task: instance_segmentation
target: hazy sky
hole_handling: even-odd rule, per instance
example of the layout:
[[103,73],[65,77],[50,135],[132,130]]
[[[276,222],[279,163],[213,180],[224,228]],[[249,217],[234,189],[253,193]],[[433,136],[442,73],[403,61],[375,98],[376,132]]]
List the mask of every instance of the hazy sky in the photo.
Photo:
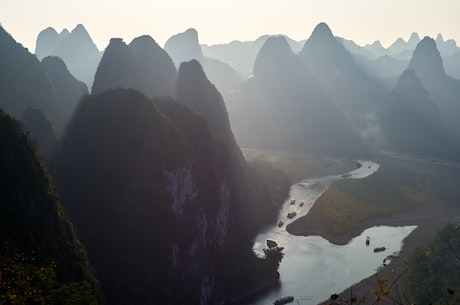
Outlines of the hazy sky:
[[377,39],[386,47],[398,37],[403,37],[406,41],[412,32],[418,32],[421,37],[428,35],[434,37],[441,32],[445,38],[454,38],[460,46],[460,0],[271,0],[99,0],[0,0],[0,23],[19,42],[34,52],[36,36],[42,30],[52,25],[59,33],[64,27],[71,30],[80,22],[84,25],[99,48],[103,50],[111,37],[123,37],[127,43],[139,35],[150,34],[161,46],[171,36],[193,26],[198,30],[201,43],[211,44],[228,42],[234,40],[253,40],[264,34],[285,34],[296,40],[308,38],[315,26],[323,21],[329,25],[335,35],[350,39],[362,45],[372,42]]

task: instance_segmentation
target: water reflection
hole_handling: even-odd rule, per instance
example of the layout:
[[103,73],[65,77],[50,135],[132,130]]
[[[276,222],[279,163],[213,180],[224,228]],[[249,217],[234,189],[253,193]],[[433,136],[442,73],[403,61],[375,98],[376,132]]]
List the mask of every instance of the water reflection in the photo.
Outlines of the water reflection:
[[[414,230],[417,226],[394,227],[382,226],[369,228],[346,245],[340,246],[331,244],[326,240],[318,236],[310,236],[306,237],[290,235],[285,229],[285,225],[306,214],[319,196],[326,190],[333,181],[342,179],[365,178],[378,170],[379,165],[373,162],[361,161],[361,167],[346,174],[302,181],[302,182],[291,187],[290,197],[286,201],[280,211],[278,222],[283,220],[284,224],[280,227],[274,226],[257,237],[254,244],[254,251],[261,254],[267,239],[275,240],[280,246],[284,247],[285,256],[280,266],[281,285],[257,300],[253,305],[272,304],[275,299],[282,295],[295,295],[297,304],[316,304],[329,298],[331,294],[340,292],[357,282],[373,274],[387,256],[400,251],[402,240]],[[291,221],[285,216],[294,210],[297,214]],[[374,253],[373,248],[383,246],[387,249],[382,252]],[[366,246],[366,236],[370,236],[370,245]],[[291,198],[295,198],[297,203],[291,204]],[[301,208],[300,204],[301,201],[305,202]]]

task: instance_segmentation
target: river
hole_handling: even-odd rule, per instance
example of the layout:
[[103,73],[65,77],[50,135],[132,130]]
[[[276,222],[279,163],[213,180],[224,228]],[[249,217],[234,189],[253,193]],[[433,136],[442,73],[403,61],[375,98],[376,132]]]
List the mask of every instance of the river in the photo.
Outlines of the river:
[[[416,226],[395,227],[381,226],[366,229],[361,235],[353,239],[346,245],[333,245],[320,236],[295,236],[288,233],[285,228],[287,224],[307,214],[314,203],[333,182],[343,179],[361,179],[373,174],[379,169],[379,164],[368,161],[360,161],[361,167],[347,173],[306,180],[291,186],[289,198],[285,202],[280,210],[277,223],[266,231],[258,235],[254,243],[254,251],[262,256],[267,239],[274,240],[283,248],[285,255],[279,269],[281,286],[275,288],[252,303],[254,305],[261,305],[272,304],[275,299],[283,295],[293,295],[296,299],[293,304],[317,304],[329,298],[331,294],[338,293],[365,278],[375,273],[388,255],[396,253],[400,251],[403,239],[414,230]],[[382,252],[374,253],[373,248],[382,246],[387,249]],[[286,217],[289,212],[296,212],[296,216],[290,220]],[[370,245],[366,246],[366,236],[370,236]],[[277,226],[280,221],[285,223],[281,226]],[[295,199],[295,203],[291,205],[291,199]]]

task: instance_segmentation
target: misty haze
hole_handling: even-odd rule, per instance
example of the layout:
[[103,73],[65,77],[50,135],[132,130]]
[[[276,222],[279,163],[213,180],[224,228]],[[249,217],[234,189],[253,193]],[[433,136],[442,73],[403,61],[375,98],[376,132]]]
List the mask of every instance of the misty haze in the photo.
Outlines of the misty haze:
[[[433,17],[432,23],[416,21],[411,33],[400,24],[404,9],[396,10],[387,32],[401,30],[391,42],[379,23],[377,4],[335,4],[328,14],[323,4],[261,2],[252,4],[199,2],[192,4],[176,0],[169,4],[107,3],[96,27],[87,12],[77,9],[62,14],[62,19],[78,20],[67,29],[43,13],[54,6],[46,0],[36,19],[24,17],[20,25],[0,12],[0,274],[0,304],[174,304],[189,305],[237,304],[260,305],[271,304],[328,305],[373,304],[460,304],[460,50],[451,15],[460,5],[451,1],[443,8],[421,3],[405,22]],[[352,30],[344,25],[358,21],[338,15],[368,14],[377,19],[364,36],[341,37]],[[210,43],[210,33],[228,27],[241,37],[216,34],[220,42]],[[121,13],[139,17],[121,26]],[[22,8],[10,3],[4,10],[18,13]],[[291,12],[291,20],[272,17]],[[323,9],[325,21],[314,21]],[[22,42],[32,29],[34,38]],[[273,34],[273,26],[280,26],[280,34]],[[95,3],[93,15],[102,11]],[[245,38],[257,30],[259,37]],[[154,23],[168,16],[170,22]],[[299,18],[307,21],[299,28]],[[132,36],[133,23],[138,33]]]

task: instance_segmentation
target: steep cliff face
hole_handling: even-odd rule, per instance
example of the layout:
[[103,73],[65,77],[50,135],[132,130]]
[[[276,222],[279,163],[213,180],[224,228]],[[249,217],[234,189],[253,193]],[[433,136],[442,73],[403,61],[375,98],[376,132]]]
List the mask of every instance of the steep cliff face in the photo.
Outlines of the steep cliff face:
[[18,119],[22,118],[22,113],[29,107],[39,108],[45,113],[46,117],[53,122],[58,119],[59,109],[59,103],[50,81],[37,58],[21,45],[18,43],[0,26],[0,67],[1,65],[0,74],[0,107],[6,112]]
[[407,69],[400,77],[394,89],[388,96],[386,101],[380,105],[377,112],[384,137],[382,148],[395,151],[441,159],[449,159],[453,160],[458,159],[458,149],[453,140],[441,116],[437,107],[429,97],[428,93],[415,73],[413,69]]
[[172,95],[174,85],[177,75],[176,69],[169,55],[149,36],[141,36],[136,38],[127,46],[122,39],[113,38],[105,51],[96,73],[92,89],[92,93],[100,93],[108,89],[113,89],[118,87],[125,88],[131,88],[139,90],[151,98],[164,95]]
[[53,56],[48,56],[41,61],[42,65],[52,84],[60,105],[60,113],[59,118],[54,121],[54,126],[58,134],[62,133],[81,99],[85,96],[89,94],[87,87],[84,83],[76,79],[69,71],[65,63],[61,58]]
[[40,109],[30,108],[24,111],[22,121],[25,127],[29,132],[31,139],[36,142],[37,147],[43,158],[47,161],[49,160],[57,144],[57,139],[56,134],[52,125],[46,118],[43,113]]
[[175,88],[175,96],[180,102],[189,107],[201,116],[207,123],[211,131],[218,138],[224,143],[231,154],[236,156],[242,162],[243,157],[239,148],[237,145],[232,132],[226,107],[223,99],[221,95],[214,85],[209,81],[198,61],[194,60],[187,62],[183,62],[180,66],[177,80]]
[[430,97],[437,106],[445,122],[451,133],[455,135],[457,143],[460,143],[460,122],[457,115],[460,111],[460,103],[458,102],[460,94],[460,80],[452,78],[446,74],[441,56],[434,40],[429,37],[424,37],[417,45],[407,68],[413,69],[428,92]]
[[[241,230],[236,230],[238,221],[237,194],[241,193],[232,169],[229,155],[223,143],[215,137],[204,120],[190,109],[166,97],[152,101],[137,91],[117,89],[88,97],[80,106],[62,144],[55,163],[57,182],[65,205],[72,217],[93,261],[109,304],[146,303],[201,304],[214,304],[240,293],[245,287],[235,288],[235,284],[249,270],[260,266],[260,260],[256,259],[246,243],[238,245],[243,239]],[[237,272],[229,270],[236,262],[247,266],[247,270]],[[252,284],[274,277],[274,272],[267,272]],[[228,255],[229,250],[236,255]]]
[[361,69],[348,51],[334,36],[328,25],[324,23],[320,23],[316,27],[300,52],[299,57],[305,64],[314,77],[318,80],[319,84],[349,121],[357,132],[368,142],[374,142],[378,136],[375,132],[375,120],[372,119],[376,105],[384,99],[385,92],[376,79],[370,76]]
[[78,24],[70,33],[66,28],[59,35],[54,28],[48,28],[40,32],[37,38],[35,52],[36,56],[40,60],[48,56],[55,56],[59,57],[63,60],[70,71],[78,80],[83,81],[89,88],[92,85],[96,69],[101,57],[100,53],[86,29],[82,24]]
[[128,45],[132,53],[135,60],[135,69],[136,73],[135,78],[133,81],[133,88],[137,89],[143,92],[149,97],[153,98],[153,97],[173,94],[173,87],[177,77],[177,72],[173,62],[167,53],[149,36],[144,35],[136,38]]
[[88,304],[97,304],[98,285],[90,269],[85,250],[77,238],[73,228],[66,216],[55,192],[52,182],[27,134],[14,119],[0,110],[0,136],[1,140],[0,151],[0,260],[1,267],[0,274],[2,301],[9,303],[35,302],[42,298],[48,304],[68,304],[77,298]]
[[238,91],[233,94],[228,104],[236,137],[242,147],[295,151],[305,151],[309,153],[352,155],[363,150],[363,141],[337,105],[330,99],[319,83],[296,55],[294,55],[284,37],[272,37],[266,40],[257,57],[254,66],[254,76],[243,84]]
[[222,94],[226,94],[227,92],[237,88],[242,83],[243,79],[241,75],[236,70],[226,63],[214,58],[209,58],[204,56],[202,50],[200,43],[199,45],[198,33],[195,29],[191,28],[182,33],[179,33],[173,36],[166,41],[164,48],[171,57],[178,69],[182,63],[194,60],[198,61],[203,67],[203,69],[210,80],[219,90]]

